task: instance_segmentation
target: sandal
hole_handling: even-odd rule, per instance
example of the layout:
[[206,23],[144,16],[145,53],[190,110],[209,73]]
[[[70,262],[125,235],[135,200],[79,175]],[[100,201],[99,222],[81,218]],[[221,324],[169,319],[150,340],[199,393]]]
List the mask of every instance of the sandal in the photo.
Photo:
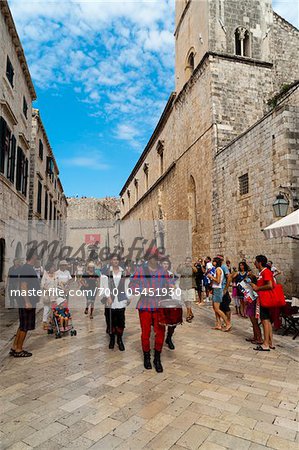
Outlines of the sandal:
[[15,352],[15,350],[11,348],[9,352],[9,356],[14,356]]
[[265,349],[260,345],[258,345],[258,346],[253,349],[253,350],[257,351],[266,352],[270,352],[270,347],[269,349]]
[[228,328],[224,329],[224,332],[230,332],[232,330],[232,326],[231,326]]
[[271,350],[275,350],[277,348],[274,346],[270,346],[269,347]]
[[244,340],[251,343],[255,343],[258,344],[255,340],[254,338],[247,338]]
[[16,352],[12,355],[17,358],[22,358],[31,357],[32,355],[33,354],[24,350],[20,351],[22,352]]

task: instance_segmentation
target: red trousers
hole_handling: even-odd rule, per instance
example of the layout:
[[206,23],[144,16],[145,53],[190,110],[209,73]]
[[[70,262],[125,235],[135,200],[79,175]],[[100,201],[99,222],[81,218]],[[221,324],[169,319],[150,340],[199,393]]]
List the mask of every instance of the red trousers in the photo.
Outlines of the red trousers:
[[158,311],[151,312],[145,311],[139,311],[139,315],[141,328],[141,336],[142,348],[144,352],[150,352],[150,342],[151,328],[153,325],[155,336],[155,350],[161,352],[164,343],[165,335],[165,326],[159,324],[158,315]]

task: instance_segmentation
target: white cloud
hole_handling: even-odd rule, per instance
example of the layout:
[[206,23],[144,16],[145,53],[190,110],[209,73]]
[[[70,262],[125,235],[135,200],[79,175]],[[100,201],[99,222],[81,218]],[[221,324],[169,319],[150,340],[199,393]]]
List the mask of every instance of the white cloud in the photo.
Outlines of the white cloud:
[[101,171],[109,169],[109,165],[103,162],[103,158],[101,153],[96,150],[88,149],[81,149],[83,154],[78,154],[72,157],[61,160],[62,166],[75,167],[80,167],[89,169],[94,170],[99,170]]

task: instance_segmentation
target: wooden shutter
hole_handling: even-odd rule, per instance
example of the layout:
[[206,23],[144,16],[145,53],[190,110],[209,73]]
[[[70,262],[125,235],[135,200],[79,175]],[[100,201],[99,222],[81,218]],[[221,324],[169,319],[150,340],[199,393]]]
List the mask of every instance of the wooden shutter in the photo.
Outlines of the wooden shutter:
[[16,149],[16,139],[14,135],[12,135],[10,145],[8,163],[7,178],[13,183],[14,183],[15,173],[15,169]]
[[6,121],[2,118],[4,117],[0,117],[0,172],[3,173],[4,173],[5,152],[5,144],[6,130],[7,126]]
[[[23,169],[23,185],[22,194],[26,197],[27,197],[27,193],[28,177],[28,159],[24,157]],[[24,156],[24,154],[22,155]]]

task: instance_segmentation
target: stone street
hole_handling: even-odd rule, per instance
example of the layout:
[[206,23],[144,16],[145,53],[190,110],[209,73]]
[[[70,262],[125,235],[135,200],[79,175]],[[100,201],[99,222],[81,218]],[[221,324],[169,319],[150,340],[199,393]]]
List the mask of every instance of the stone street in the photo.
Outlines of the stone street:
[[298,450],[298,364],[286,351],[296,355],[295,344],[290,337],[278,337],[276,350],[267,354],[254,352],[244,338],[249,335],[249,321],[237,317],[232,333],[222,333],[211,329],[213,322],[211,306],[196,307],[194,323],[179,326],[175,334],[176,351],[164,349],[162,360],[164,367],[164,374],[144,370],[140,346],[139,326],[137,313],[132,306],[127,310],[127,327],[125,335],[126,352],[109,351],[102,311],[98,311],[93,322],[80,311],[74,311],[74,325],[78,332],[78,336],[66,336],[61,339],[46,335],[41,326],[29,337],[26,347],[34,352],[33,358],[24,359],[5,357],[1,378],[0,417],[1,449],[7,449],[102,449],[202,449],[221,450],[226,448],[258,450],[264,448]]

